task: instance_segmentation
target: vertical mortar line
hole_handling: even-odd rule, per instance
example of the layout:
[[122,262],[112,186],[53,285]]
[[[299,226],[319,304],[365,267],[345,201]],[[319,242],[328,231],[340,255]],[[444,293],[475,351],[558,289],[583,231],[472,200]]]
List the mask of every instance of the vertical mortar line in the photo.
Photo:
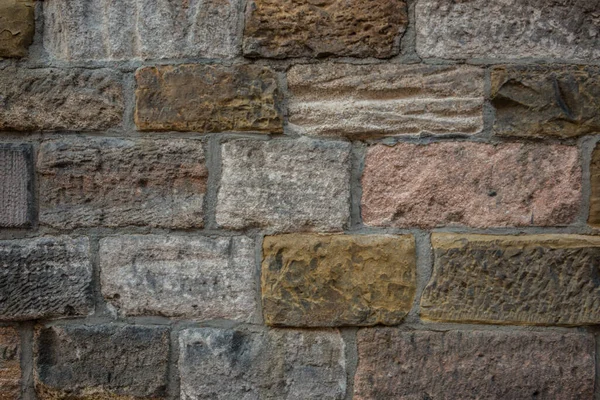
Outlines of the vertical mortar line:
[[93,317],[101,317],[109,315],[107,305],[103,297],[101,289],[101,281],[100,250],[100,239],[102,239],[94,234],[89,236],[90,246],[90,260],[92,267],[92,289],[94,305],[94,310]]
[[206,164],[208,171],[207,191],[206,192],[204,209],[205,215],[204,219],[205,223],[205,229],[217,229],[218,227],[216,221],[216,208],[217,198],[221,177],[221,143],[222,139],[220,134],[214,134],[209,137],[206,147]]
[[361,205],[362,189],[361,179],[365,164],[366,150],[367,146],[361,142],[353,142],[351,152],[350,195],[350,230],[359,229],[362,225]]
[[585,137],[578,141],[579,154],[582,171],[582,190],[581,194],[582,196],[581,209],[576,221],[576,222],[584,227],[587,227],[590,209],[591,199],[591,167],[592,155],[597,143],[597,139],[592,137]]
[[484,100],[482,112],[483,124],[483,129],[480,135],[481,137],[490,138],[493,136],[493,127],[495,120],[495,110],[491,102],[491,72],[493,67],[482,67],[484,72],[484,86],[483,90]]
[[255,324],[264,325],[264,318],[262,304],[262,292],[261,277],[262,263],[263,253],[262,248],[265,235],[258,233],[255,238],[255,276],[256,298],[256,315],[254,319]]
[[137,132],[137,130],[134,119],[136,99],[135,91],[136,87],[135,76],[135,72],[122,72],[123,76],[123,86],[124,108],[122,128],[125,134],[129,135],[130,133]]
[[169,399],[176,400],[180,398],[180,390],[179,359],[179,341],[178,341],[180,329],[178,326],[170,326],[170,334],[169,357],[167,373],[168,373],[167,380],[167,398]]
[[417,43],[416,26],[416,6],[417,0],[406,0],[407,8],[407,13],[408,23],[405,32],[399,40],[398,46],[400,51],[399,55],[393,58],[401,62],[411,63],[412,62],[420,62],[421,60],[416,50]]
[[354,379],[358,363],[357,334],[359,328],[353,327],[348,328],[342,328],[340,331],[344,343],[344,347],[346,367],[346,394],[343,400],[352,400],[354,392]]
[[34,334],[34,322],[24,322],[19,325],[18,332],[19,332],[21,355],[20,354],[21,377],[21,396],[22,400],[36,400],[36,397],[34,385],[34,352],[33,348]]
[[600,331],[597,331],[595,337],[596,350],[595,357],[595,400],[600,400]]
[[28,189],[28,200],[32,203],[28,205],[28,213],[30,214],[31,222],[31,230],[39,230],[39,181],[36,168],[40,144],[41,144],[41,139],[38,141],[30,143],[31,147],[31,163],[30,167],[31,178],[31,182]]
[[408,323],[420,323],[420,303],[422,294],[431,277],[433,270],[433,255],[431,241],[431,236],[430,232],[424,231],[417,231],[414,233],[416,248],[416,273],[417,277],[415,297],[411,310],[407,316],[406,321]]

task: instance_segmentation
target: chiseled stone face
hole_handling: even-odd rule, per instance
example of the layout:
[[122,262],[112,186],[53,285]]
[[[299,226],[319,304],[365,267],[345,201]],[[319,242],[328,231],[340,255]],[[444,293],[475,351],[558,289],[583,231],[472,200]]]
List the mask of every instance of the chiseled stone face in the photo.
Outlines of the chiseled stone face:
[[587,62],[600,59],[600,25],[598,21],[598,12],[600,5],[599,0],[477,0],[459,1],[437,0],[418,0],[416,7],[417,53],[424,58],[430,57],[455,59],[474,58],[516,59],[525,58],[553,58]]
[[62,229],[99,226],[114,227],[133,225],[172,228],[195,228],[203,226],[203,203],[208,173],[205,164],[203,145],[202,141],[179,139],[127,139],[86,137],[55,140],[42,143],[37,162],[40,184],[40,223]]
[[581,203],[582,174],[576,146],[509,143],[494,145],[470,142],[442,142],[423,145],[400,143],[392,147],[385,145],[376,145],[368,150],[362,180],[362,214],[365,224],[373,226],[418,227],[430,227],[450,225],[462,225],[475,227],[512,226],[546,226],[565,225],[573,222],[578,214]]
[[594,391],[594,336],[583,334],[485,331],[407,332],[392,328],[370,328],[359,331],[357,339],[358,345],[358,368],[355,376],[354,400],[381,399],[498,399],[524,400],[537,399],[592,399]]
[[569,235],[543,235],[507,236],[434,234],[432,238],[434,253],[434,273],[421,298],[421,314],[424,318],[444,321],[516,324],[572,325],[600,324],[600,263],[600,237]]
[[244,236],[211,238],[207,237],[140,235],[107,237],[100,240],[100,265],[103,296],[126,315],[158,315],[170,317],[183,317],[206,320],[213,319],[227,319],[251,322],[256,310],[256,287],[254,257],[254,240]]
[[591,198],[590,203],[589,224],[595,227],[600,228],[600,144],[598,144],[595,149],[593,153],[591,165]]
[[276,73],[269,68],[253,65],[241,65],[235,66],[188,64],[184,65],[143,67],[136,72],[137,82],[135,120],[138,129],[146,131],[163,131],[167,130],[209,132],[234,131],[258,131],[270,133],[282,133],[281,97]]
[[0,58],[17,58],[27,56],[27,50],[33,39],[35,29],[34,12],[35,4],[33,0],[0,0]]
[[265,237],[263,245],[262,280],[262,299],[265,322],[270,325],[295,326],[305,327],[384,324],[389,325],[399,324],[410,310],[414,299],[416,280],[415,243],[413,236],[292,234]]
[[275,400],[282,399],[305,399],[338,400],[344,399],[346,388],[346,364],[343,341],[338,331],[314,330],[308,331],[274,330],[246,331],[215,328],[192,328],[181,331],[179,338],[179,346],[180,396],[182,400],[210,399],[214,400],[247,399]]
[[271,58],[345,56],[386,58],[398,54],[401,36],[405,30],[408,22],[406,2],[402,0],[325,0],[321,1],[301,0],[251,0],[247,6],[246,23],[244,35],[244,55],[251,57],[266,57]]
[[21,347],[19,333],[13,328],[0,326],[0,399],[7,400],[19,399],[21,390],[21,375],[20,358]]
[[482,131],[483,126],[484,74],[481,68],[464,66],[400,65],[396,64],[360,65],[325,63],[321,64],[298,65],[291,68],[288,74],[288,85],[291,95],[289,103],[289,114],[290,124],[301,133],[309,135],[344,136],[355,138],[382,135],[394,135],[427,133],[442,134],[455,133],[472,134]]
[[0,227],[25,227],[30,225],[32,221],[32,200],[33,160],[31,146],[27,145],[16,145],[0,144]]

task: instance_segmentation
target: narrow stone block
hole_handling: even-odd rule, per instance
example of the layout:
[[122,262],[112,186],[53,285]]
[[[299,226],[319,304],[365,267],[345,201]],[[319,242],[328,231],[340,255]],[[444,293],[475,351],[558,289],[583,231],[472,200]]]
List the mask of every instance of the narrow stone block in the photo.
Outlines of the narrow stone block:
[[5,400],[21,399],[21,368],[20,364],[21,352],[21,343],[18,332],[13,327],[0,326],[0,399]]
[[27,55],[29,45],[32,43],[35,30],[34,10],[35,4],[33,0],[0,0],[0,58],[19,58]]
[[16,145],[0,144],[0,227],[8,227],[17,228],[31,226],[33,215],[33,198],[32,194],[33,186],[33,160],[31,147],[28,145]]
[[588,223],[595,227],[600,228],[600,144],[598,144],[593,152],[591,164],[591,190],[590,209]]

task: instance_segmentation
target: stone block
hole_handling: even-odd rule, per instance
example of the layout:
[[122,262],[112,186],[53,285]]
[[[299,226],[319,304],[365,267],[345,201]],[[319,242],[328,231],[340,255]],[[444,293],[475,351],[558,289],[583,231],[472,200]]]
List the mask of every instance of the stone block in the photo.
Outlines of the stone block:
[[35,30],[34,9],[36,3],[32,0],[0,0],[0,58],[19,58],[27,55],[29,45],[32,43]]
[[28,145],[18,145],[0,144],[0,227],[10,227],[14,228],[27,227],[31,225],[33,217],[33,159],[31,147]]
[[21,398],[21,368],[20,364],[21,352],[21,343],[18,331],[12,327],[0,326],[0,400],[12,400]]

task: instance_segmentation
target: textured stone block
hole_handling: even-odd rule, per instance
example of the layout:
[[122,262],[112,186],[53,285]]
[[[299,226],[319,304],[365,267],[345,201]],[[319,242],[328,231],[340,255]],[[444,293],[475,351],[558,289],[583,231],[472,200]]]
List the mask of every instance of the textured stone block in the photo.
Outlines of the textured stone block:
[[590,210],[588,222],[592,226],[600,228],[600,144],[597,144],[592,156],[591,167],[590,166],[591,174],[591,189]]
[[354,400],[377,399],[507,399],[516,400],[545,399],[592,399],[594,391],[594,341],[592,335],[555,333],[481,331],[417,332],[405,332],[390,328],[372,328],[358,331],[358,367],[355,378]]
[[30,145],[6,145],[0,144],[0,227],[25,227],[30,225],[32,221],[33,208],[32,204],[33,166],[33,161],[31,149]]
[[351,147],[348,143],[315,141],[307,139],[297,140],[272,140],[268,141],[248,140],[234,140],[222,145],[222,174],[217,203],[216,216],[217,223],[222,227],[236,229],[255,227],[272,228],[282,231],[313,230],[330,231],[340,231],[348,222],[349,217],[350,177],[350,155]]
[[227,58],[236,56],[240,52],[241,40],[238,30],[242,13],[242,0],[81,0],[52,0],[44,4],[44,46],[52,58],[67,60],[115,60],[205,57],[210,58]]
[[21,346],[18,332],[13,328],[0,326],[0,400],[12,400],[21,398],[20,394],[21,390],[21,375],[20,358]]
[[511,324],[575,325],[600,324],[600,286],[598,280],[600,273],[600,237],[569,235],[543,235],[509,236],[435,234],[431,237],[434,253],[434,272],[421,298],[421,315],[427,319],[448,321]]
[[592,60],[600,60],[600,26],[598,22],[598,12],[600,5],[599,0],[559,0],[549,2],[545,0],[479,0],[459,1],[437,0],[419,0],[416,7],[417,53],[424,58],[432,57],[456,59],[473,58],[512,59],[529,58],[553,58],[588,62]]
[[114,227],[133,225],[172,228],[195,228],[203,226],[203,202],[206,189],[207,172],[202,141],[175,139],[126,139],[85,137],[42,142],[38,158],[37,167],[40,178],[40,223],[62,229],[99,226]]
[[509,143],[495,145],[465,142],[444,142],[425,145],[402,143],[391,147],[384,145],[374,146],[368,151],[362,181],[362,215],[365,223],[372,226],[421,227],[431,227],[449,225],[463,225],[475,227],[512,226],[543,226],[566,225],[573,222],[578,214],[581,203],[582,175],[577,148],[572,146]]
[[265,322],[272,325],[311,327],[354,325],[399,324],[411,309],[416,291],[416,258],[414,236],[364,235],[337,235],[291,234],[265,237],[263,245],[262,280],[262,299]]
[[137,83],[135,121],[139,130],[162,131],[168,130],[181,131],[216,132],[227,131],[260,131],[272,133],[282,132],[281,97],[276,73],[268,68],[255,65],[240,65],[229,67],[221,65],[189,65],[145,67],[136,72]]
[[246,22],[244,37],[244,55],[251,57],[267,57],[271,58],[345,56],[387,58],[399,53],[400,38],[405,30],[408,22],[406,2],[401,0],[328,0],[315,2],[310,0],[251,0],[247,7]]
[[34,6],[35,4],[33,0],[0,0],[0,57],[22,57],[27,55],[27,50],[33,39],[35,29],[34,12]]
[[169,331],[167,327],[111,324],[109,325],[70,325],[45,327],[37,330],[34,348],[35,354],[35,385],[38,398],[42,400],[67,399],[107,399],[124,400],[144,398],[152,399],[165,398],[166,394],[169,352]]
[[92,268],[89,256],[89,242],[87,238],[71,238],[63,236],[61,237],[46,237],[34,239],[12,240],[0,241],[0,258],[1,262],[0,275],[0,320],[23,320],[66,316],[85,315],[93,311],[92,286]]
[[291,331],[287,330],[247,331],[212,328],[197,328],[181,331],[179,338],[179,367],[181,379],[180,396],[182,400],[201,399],[221,400],[236,399],[262,399],[266,400],[287,399],[306,399],[339,400],[344,398],[346,387],[344,344],[340,334],[334,331]]
[[140,235],[136,236],[119,236],[100,239],[100,261],[102,292],[105,298],[116,306],[126,315],[160,315],[170,317],[184,317],[200,319],[229,319],[251,322],[256,310],[256,287],[254,257],[254,240],[244,236],[234,237],[205,237]]
[[484,75],[481,68],[466,66],[403,65],[395,64],[361,65],[327,63],[323,64],[298,65],[291,68],[288,74],[288,86],[291,93],[289,104],[289,121],[299,132],[310,135],[345,136],[356,138],[378,135],[394,135],[427,133],[442,134],[455,133],[474,134],[483,129]]

